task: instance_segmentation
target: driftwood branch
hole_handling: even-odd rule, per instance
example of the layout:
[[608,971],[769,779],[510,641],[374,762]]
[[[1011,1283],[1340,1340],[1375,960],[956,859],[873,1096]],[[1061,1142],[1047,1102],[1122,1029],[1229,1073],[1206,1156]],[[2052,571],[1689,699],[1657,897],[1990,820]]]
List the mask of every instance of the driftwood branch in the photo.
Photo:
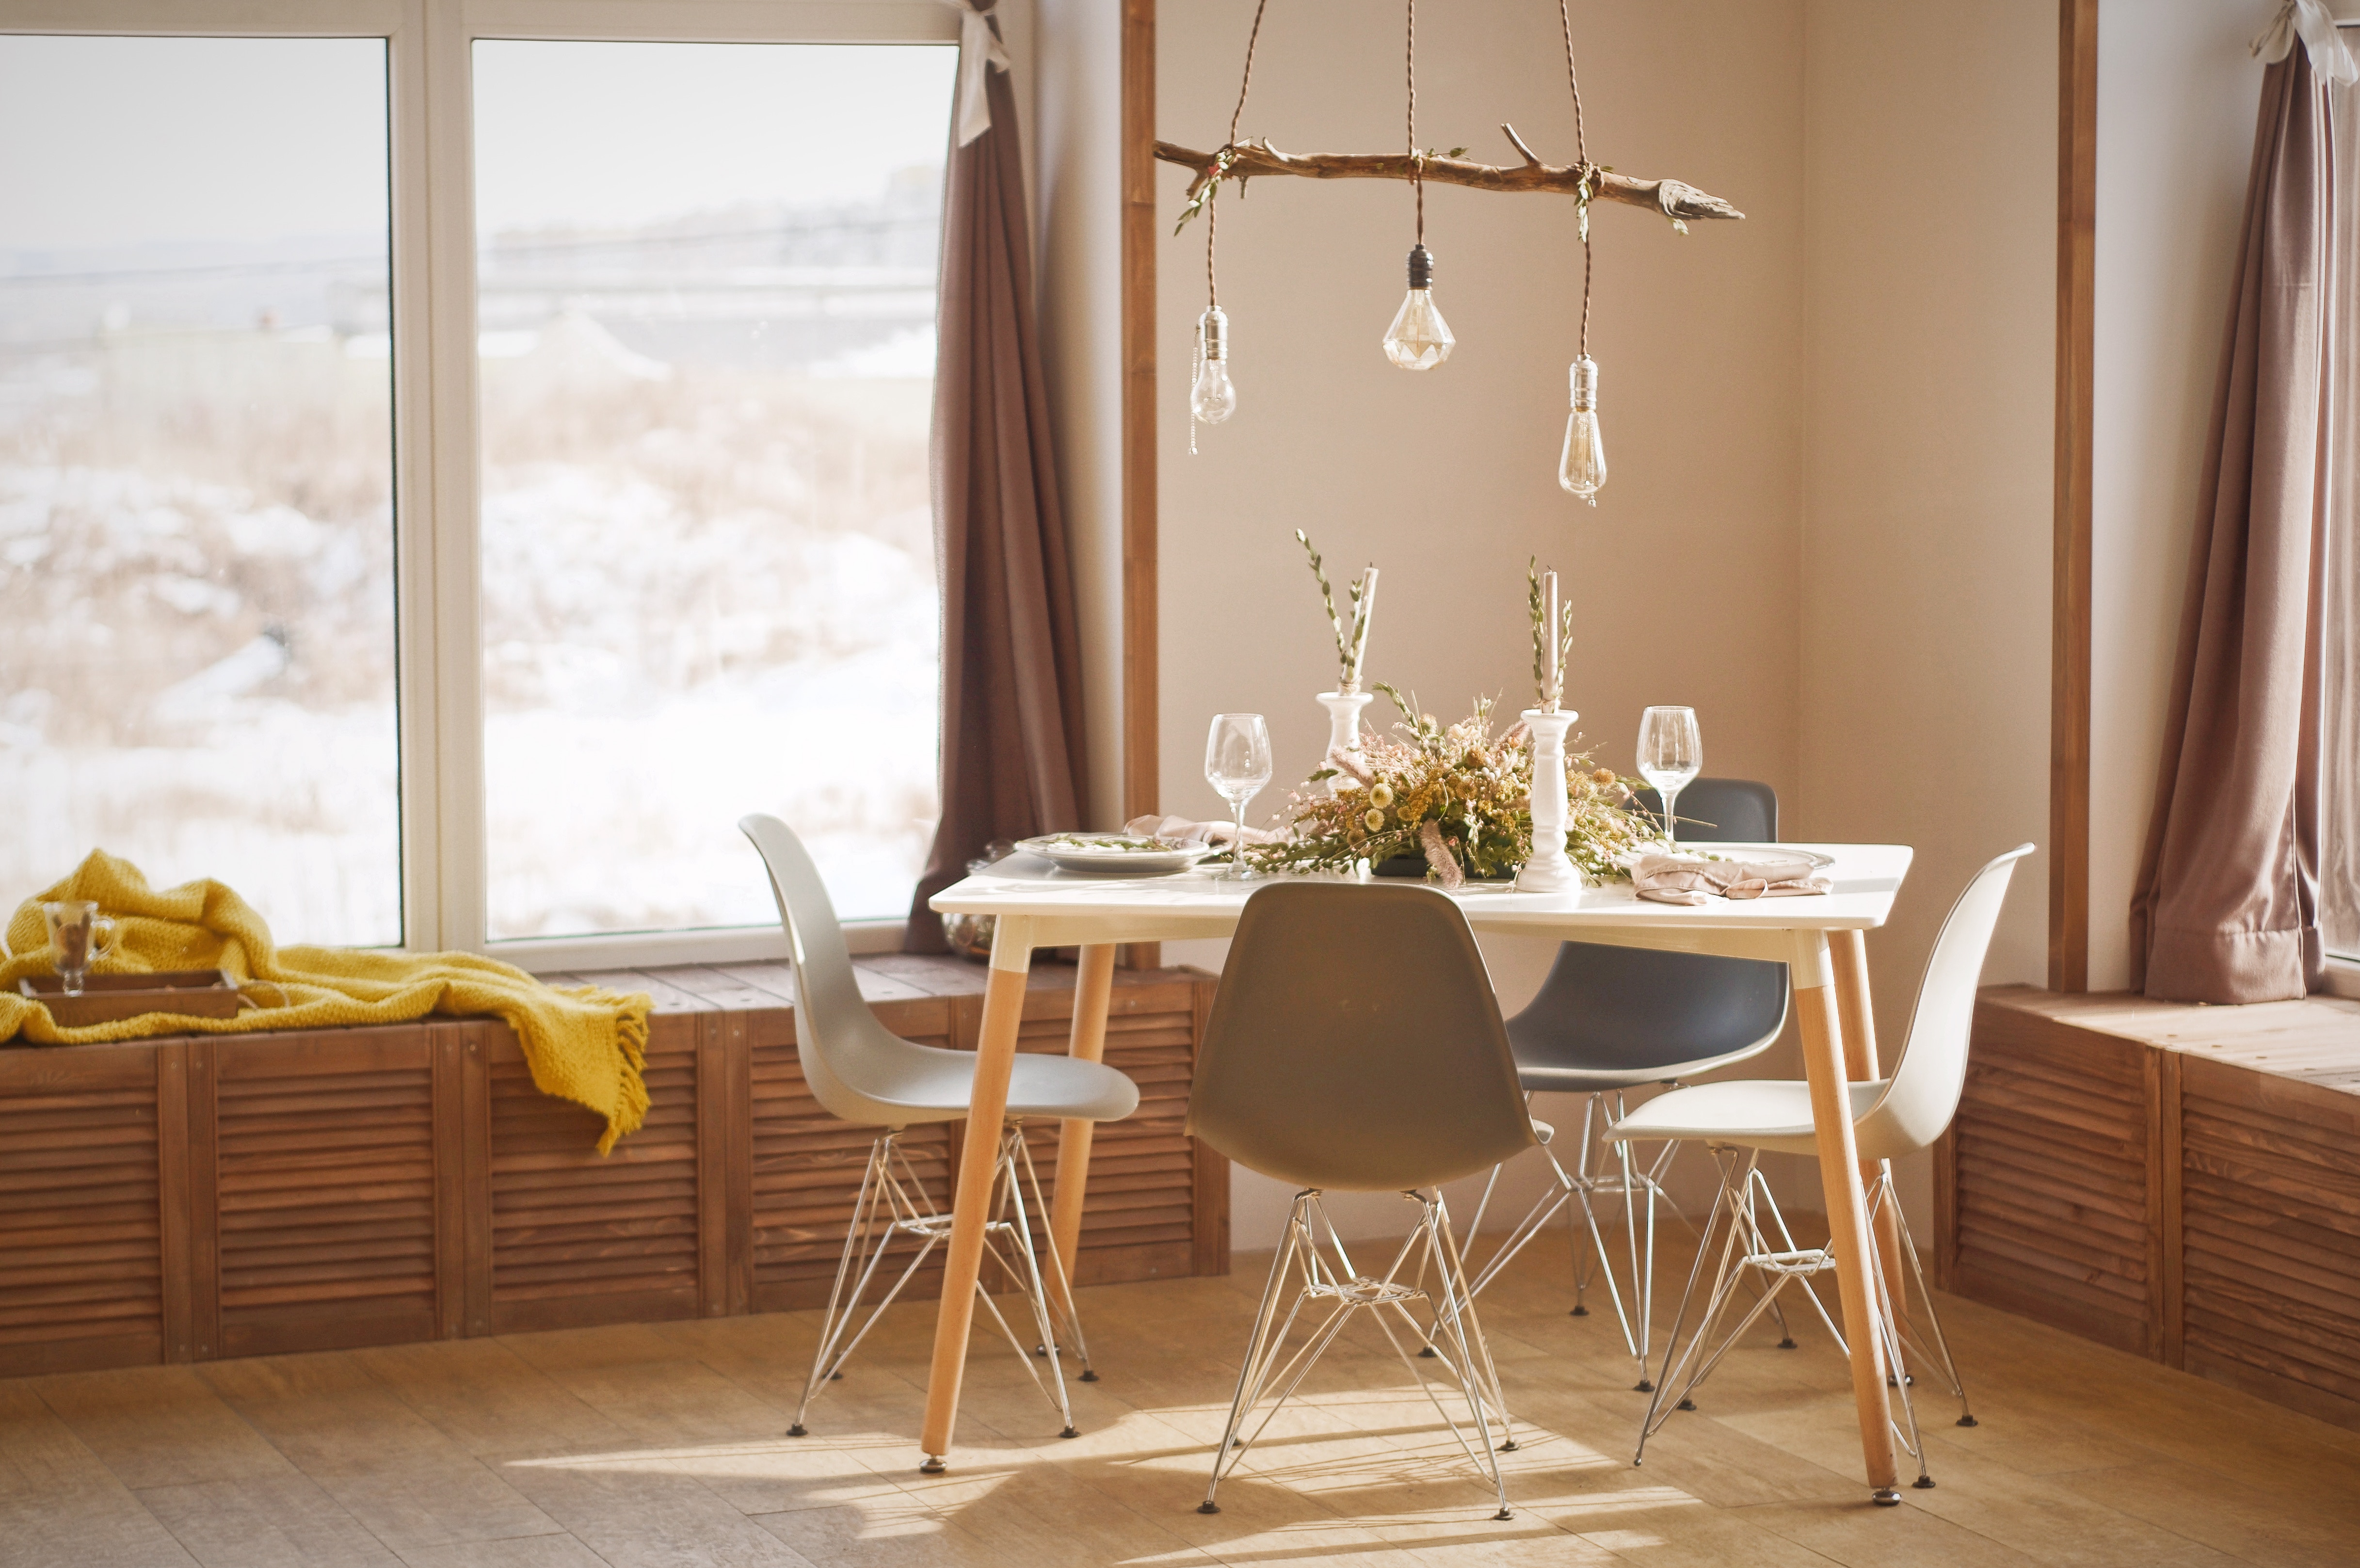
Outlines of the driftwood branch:
[[[1272,174],[1322,179],[1412,179],[1416,162],[1408,154],[1286,154],[1262,140],[1248,140],[1232,147],[1226,171],[1220,170],[1218,151],[1198,151],[1159,140],[1155,145],[1156,158],[1196,170],[1188,192],[1192,207],[1207,186],[1220,176],[1241,180]],[[1518,166],[1494,166],[1455,158],[1427,156],[1422,163],[1426,181],[1503,192],[1545,192],[1579,196],[1586,170],[1579,165],[1557,166],[1543,163],[1508,125],[1500,127],[1523,160]],[[1590,200],[1649,209],[1672,221],[1742,219],[1744,214],[1729,202],[1676,180],[1639,180],[1593,167],[1590,167]]]

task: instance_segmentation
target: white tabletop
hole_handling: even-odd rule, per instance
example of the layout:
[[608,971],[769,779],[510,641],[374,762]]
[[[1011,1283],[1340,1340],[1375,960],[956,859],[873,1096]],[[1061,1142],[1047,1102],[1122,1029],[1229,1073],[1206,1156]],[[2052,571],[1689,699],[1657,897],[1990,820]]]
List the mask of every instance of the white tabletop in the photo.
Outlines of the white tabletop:
[[[1823,895],[1736,900],[1715,898],[1693,907],[1640,899],[1626,882],[1559,894],[1521,893],[1507,885],[1470,884],[1451,895],[1477,931],[1784,959],[1791,932],[1876,929],[1884,923],[1913,859],[1913,850],[1902,845],[1798,844],[1779,846],[1827,854],[1832,891]],[[947,888],[930,901],[935,911],[1016,917],[1024,939],[1033,947],[1226,936],[1233,930],[1248,896],[1285,877],[1267,877],[1237,883],[1204,870],[1149,877],[1067,872],[1039,857],[1020,852]],[[1322,880],[1357,881],[1338,875]]]

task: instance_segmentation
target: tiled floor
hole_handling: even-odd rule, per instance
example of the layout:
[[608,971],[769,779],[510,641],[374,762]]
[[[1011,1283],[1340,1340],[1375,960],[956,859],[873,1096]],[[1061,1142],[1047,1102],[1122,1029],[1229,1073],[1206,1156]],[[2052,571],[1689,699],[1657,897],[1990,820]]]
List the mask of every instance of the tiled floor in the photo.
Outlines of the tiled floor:
[[0,1383],[0,1563],[581,1568],[689,1564],[1043,1568],[1109,1564],[2305,1564],[2360,1563],[2360,1437],[1981,1307],[1944,1303],[1983,1425],[1931,1427],[1934,1491],[1906,1490],[1900,1509],[1867,1507],[1843,1363],[1821,1333],[1789,1353],[1761,1344],[1737,1352],[1633,1469],[1629,1448],[1642,1403],[1610,1314],[1568,1317],[1563,1252],[1542,1248],[1483,1298],[1487,1324],[1521,1431],[1510,1483],[1514,1519],[1494,1522],[1488,1497],[1372,1328],[1342,1343],[1223,1493],[1219,1516],[1195,1513],[1261,1277],[1252,1258],[1231,1279],[1101,1288],[1083,1296],[1103,1381],[1076,1387],[1083,1436],[1068,1442],[1006,1348],[978,1341],[952,1473],[927,1478],[914,1468],[932,1305],[899,1308],[814,1412],[811,1438],[784,1438],[814,1330],[812,1313],[615,1328]]

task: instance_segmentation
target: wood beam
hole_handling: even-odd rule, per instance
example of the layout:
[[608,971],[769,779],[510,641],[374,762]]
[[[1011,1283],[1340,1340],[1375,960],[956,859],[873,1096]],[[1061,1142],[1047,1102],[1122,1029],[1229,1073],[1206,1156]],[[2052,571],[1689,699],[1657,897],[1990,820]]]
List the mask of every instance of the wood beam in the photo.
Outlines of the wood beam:
[[[1155,0],[1122,0],[1120,28],[1120,166],[1122,564],[1121,802],[1125,820],[1160,811],[1156,351]],[[1157,944],[1131,944],[1124,953],[1128,967],[1148,969],[1159,966]]]
[[1225,150],[1198,151],[1159,140],[1153,144],[1154,158],[1196,170],[1188,191],[1193,208],[1206,186],[1218,177],[1241,181],[1257,176],[1296,176],[1317,179],[1412,179],[1500,192],[1535,192],[1579,195],[1587,189],[1590,200],[1649,209],[1679,224],[1690,220],[1741,220],[1744,215],[1733,204],[1675,180],[1643,180],[1617,174],[1592,165],[1547,166],[1533,153],[1509,125],[1499,127],[1522,159],[1513,166],[1493,166],[1453,157],[1428,156],[1420,162],[1407,154],[1288,154],[1262,140],[1247,140]]
[[2091,681],[2092,492],[2093,421],[2094,230],[2099,0],[2060,0],[2052,625],[2052,667],[2049,881],[2049,986],[2058,992],[2082,992],[2088,989]]

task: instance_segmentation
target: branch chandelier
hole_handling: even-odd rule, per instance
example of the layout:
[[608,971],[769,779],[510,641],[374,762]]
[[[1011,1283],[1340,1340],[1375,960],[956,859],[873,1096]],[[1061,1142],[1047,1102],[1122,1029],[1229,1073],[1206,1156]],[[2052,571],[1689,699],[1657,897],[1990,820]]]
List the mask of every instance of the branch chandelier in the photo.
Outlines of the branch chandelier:
[[1414,193],[1415,239],[1408,259],[1408,290],[1382,343],[1389,361],[1413,372],[1429,369],[1447,359],[1457,343],[1433,298],[1434,261],[1424,242],[1424,185],[1429,180],[1494,191],[1557,193],[1574,196],[1584,266],[1579,344],[1568,372],[1570,410],[1557,475],[1561,487],[1593,507],[1607,474],[1597,402],[1599,368],[1588,350],[1593,274],[1590,208],[1594,201],[1654,209],[1684,235],[1689,220],[1739,220],[1744,215],[1729,202],[1675,180],[1636,180],[1589,160],[1568,0],[1557,4],[1574,118],[1576,160],[1567,166],[1546,165],[1507,123],[1500,128],[1523,162],[1513,167],[1466,162],[1462,147],[1439,154],[1416,143],[1415,0],[1405,0],[1406,147],[1403,155],[1287,154],[1262,139],[1238,140],[1267,0],[1257,0],[1239,93],[1225,143],[1207,154],[1158,140],[1156,158],[1195,171],[1175,234],[1201,212],[1207,219],[1207,305],[1197,324],[1190,396],[1192,454],[1196,425],[1225,422],[1237,410],[1238,394],[1229,371],[1230,326],[1218,299],[1218,197],[1223,181],[1234,180],[1242,196],[1247,180],[1264,174],[1321,179],[1389,179],[1408,180]]

